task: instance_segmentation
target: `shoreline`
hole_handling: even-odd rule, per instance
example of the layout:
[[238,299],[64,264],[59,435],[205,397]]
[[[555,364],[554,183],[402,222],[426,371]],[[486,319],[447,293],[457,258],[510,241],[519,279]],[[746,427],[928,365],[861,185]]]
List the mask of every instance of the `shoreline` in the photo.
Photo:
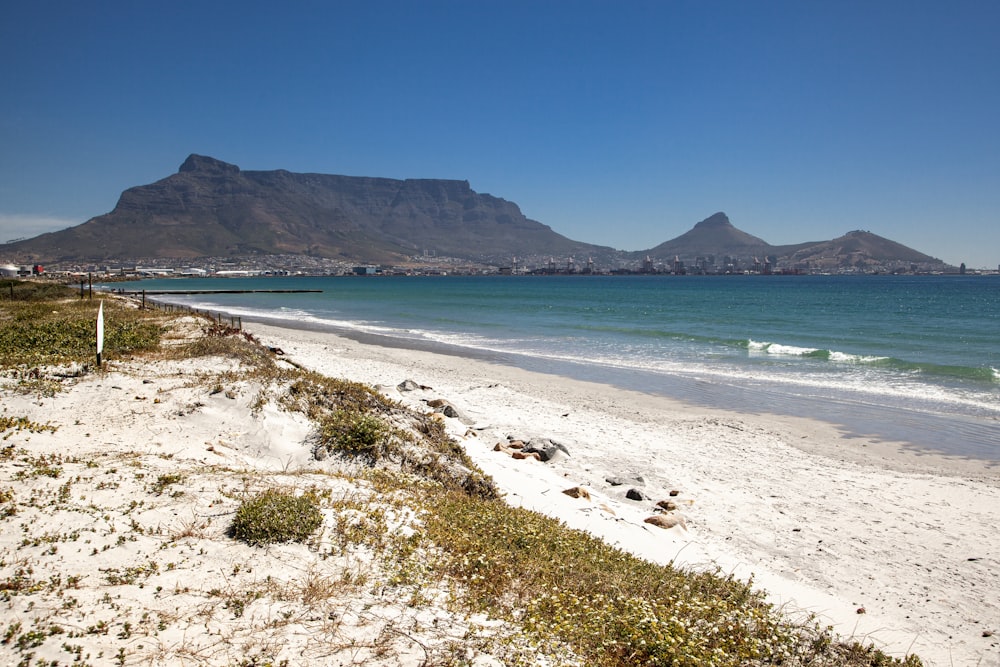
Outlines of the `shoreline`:
[[[992,635],[1000,624],[1000,582],[995,574],[1000,562],[995,535],[1000,528],[1000,471],[986,462],[912,451],[903,444],[848,439],[832,425],[810,419],[739,413],[687,405],[664,397],[530,371],[494,361],[390,345],[325,331],[249,322],[244,326],[265,344],[282,349],[286,358],[323,374],[376,385],[393,398],[426,411],[424,401],[441,397],[457,407],[460,417],[447,422],[477,464],[497,481],[511,502],[551,515],[645,558],[695,568],[715,568],[743,579],[752,578],[777,605],[832,626],[843,636],[865,638],[892,655],[918,654],[930,665],[971,664],[1000,655],[1000,646]],[[565,446],[569,453],[548,463],[514,460],[492,449],[505,438],[548,438]],[[641,523],[654,503],[668,497],[675,490],[687,528],[657,529]],[[560,493],[573,485],[588,488],[593,502],[583,504]],[[432,389],[402,394],[395,386],[408,379]],[[624,496],[633,487],[648,499],[634,502]],[[606,480],[620,477],[627,483],[614,487]]]
[[878,381],[865,382],[862,389],[850,383],[828,386],[810,376],[780,373],[774,378],[754,373],[752,366],[737,372],[724,364],[718,368],[711,362],[667,368],[645,365],[603,363],[599,360],[538,352],[520,351],[499,343],[480,347],[476,342],[440,340],[406,329],[374,331],[356,323],[307,316],[303,319],[277,317],[259,309],[200,303],[200,307],[271,326],[330,333],[381,346],[430,351],[453,356],[480,359],[554,376],[566,377],[641,393],[662,396],[699,409],[728,411],[781,420],[802,418],[826,422],[845,437],[864,443],[863,447],[893,450],[901,446],[913,452],[914,462],[929,454],[955,460],[981,460],[1000,468],[1000,449],[995,445],[1000,435],[1000,416],[991,397],[952,396],[938,404],[930,394],[885,391]]
[[869,462],[896,470],[972,477],[982,481],[1000,484],[1000,459],[952,454],[905,441],[864,435],[825,419],[759,410],[752,412],[735,408],[721,407],[595,379],[588,379],[561,372],[558,364],[549,364],[546,370],[532,370],[517,362],[510,353],[465,348],[433,341],[402,338],[325,324],[266,318],[257,316],[241,316],[241,320],[249,330],[259,328],[293,332],[299,331],[321,336],[346,339],[365,346],[433,355],[443,358],[464,359],[510,370],[512,377],[536,378],[542,380],[555,378],[568,385],[595,388],[631,396],[634,400],[663,409],[710,414],[729,414],[766,424],[783,424],[786,428],[806,432],[794,444],[799,448],[837,460],[859,463]]

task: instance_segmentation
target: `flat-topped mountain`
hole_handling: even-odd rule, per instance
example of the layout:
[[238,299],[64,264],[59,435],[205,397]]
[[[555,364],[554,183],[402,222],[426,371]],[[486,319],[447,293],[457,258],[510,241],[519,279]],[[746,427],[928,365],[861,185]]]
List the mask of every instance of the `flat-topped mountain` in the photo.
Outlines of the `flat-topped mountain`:
[[573,241],[524,216],[515,203],[473,191],[467,181],[427,179],[392,179],[274,171],[244,171],[233,165],[206,156],[190,155],[175,174],[154,183],[125,190],[114,210],[76,227],[0,247],[20,257],[31,255],[50,261],[99,261],[118,258],[183,258],[286,254],[308,255],[364,262],[400,262],[426,253],[482,261],[510,262],[512,256],[531,254],[571,255],[614,252],[608,248]]
[[397,179],[272,171],[243,171],[237,166],[209,157],[191,154],[176,173],[154,183],[126,189],[112,211],[72,228],[0,246],[0,260],[21,263],[85,263],[156,259],[177,260],[278,255],[297,255],[359,263],[402,263],[432,257],[447,257],[505,267],[519,257],[521,267],[548,265],[567,267],[575,257],[577,267],[592,259],[598,269],[637,267],[650,259],[656,267],[673,266],[676,258],[688,265],[742,266],[770,260],[772,265],[827,270],[850,268],[866,270],[916,265],[925,271],[948,268],[939,260],[868,232],[853,232],[834,240],[777,247],[732,225],[725,213],[716,213],[679,236],[648,250],[628,252],[572,240],[525,216],[515,203],[472,190],[468,181],[431,179]]

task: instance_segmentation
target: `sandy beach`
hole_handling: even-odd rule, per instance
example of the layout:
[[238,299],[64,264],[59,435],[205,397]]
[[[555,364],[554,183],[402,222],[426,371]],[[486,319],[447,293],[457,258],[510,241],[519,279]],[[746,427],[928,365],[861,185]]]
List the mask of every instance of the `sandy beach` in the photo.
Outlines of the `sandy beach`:
[[[391,398],[423,411],[432,399],[446,399],[457,411],[446,427],[513,503],[545,513],[652,561],[723,571],[754,582],[793,617],[813,615],[843,636],[862,639],[897,657],[915,652],[929,665],[1000,665],[1000,473],[981,462],[920,454],[899,444],[849,440],[823,422],[693,408],[650,395],[536,373],[475,359],[368,344],[328,333],[247,324],[260,341],[283,352],[281,359],[323,374],[376,385]],[[421,664],[430,645],[469,631],[469,620],[368,593],[325,603],[336,610],[291,604],[266,609],[224,593],[241,585],[303,587],[319,581],[317,555],[299,544],[260,549],[221,540],[239,488],[264,484],[321,485],[335,493],[355,493],[316,472],[325,464],[313,459],[307,420],[271,407],[253,411],[254,388],[237,382],[209,394],[193,380],[205,373],[223,371],[227,362],[113,362],[106,373],[86,375],[52,397],[3,390],[3,413],[59,426],[54,432],[9,431],[3,444],[29,449],[35,457],[59,457],[60,479],[25,472],[27,464],[5,463],[3,485],[21,503],[0,540],[4,579],[44,583],[76,576],[78,585],[38,603],[27,595],[6,595],[1,627],[37,628],[55,618],[77,632],[63,644],[84,646],[94,665],[118,656],[126,664],[203,664],[224,664],[259,653],[297,655],[303,664]],[[554,442],[552,460],[515,459],[496,444],[544,439]],[[673,501],[685,523],[667,530],[644,523],[659,501]],[[392,655],[378,654],[365,639],[384,630],[375,618],[408,628],[381,642]],[[128,600],[99,584],[116,574],[146,583],[128,588]],[[91,618],[74,618],[73,606],[105,608],[104,634]],[[47,498],[73,498],[76,508],[54,512],[44,510]],[[8,640],[0,652],[12,664],[27,651]],[[37,657],[69,661],[47,642]],[[589,490],[589,501],[561,492],[576,485]],[[402,392],[396,387],[407,379],[422,387]],[[168,480],[158,494],[149,492],[152,480]],[[267,475],[267,479],[235,474],[239,469]],[[231,612],[237,602],[248,610],[236,617]],[[479,655],[475,664],[500,664]]]
[[[251,325],[264,341],[325,374],[362,378],[419,407],[419,401],[442,396],[456,406],[464,419],[452,420],[460,438],[470,425],[477,435],[464,441],[475,462],[500,483],[510,501],[556,517],[649,559],[698,567],[715,567],[754,580],[792,613],[815,613],[845,636],[865,637],[894,656],[914,652],[931,665],[1000,664],[1000,644],[995,633],[1000,627],[1000,470],[981,462],[920,454],[899,444],[846,440],[829,425],[808,420],[706,411],[655,397],[453,356],[371,345],[311,332]],[[515,460],[492,450],[505,438],[549,438],[565,445],[570,454],[546,463]],[[688,529],[665,532],[642,523],[654,505],[675,491]],[[574,484],[587,487],[594,502],[583,505],[559,493]],[[408,378],[434,389],[400,396],[392,388]],[[625,497],[631,487],[649,498],[635,502]],[[606,479],[616,477],[625,483],[613,487]],[[597,508],[600,503],[612,508],[614,515]]]

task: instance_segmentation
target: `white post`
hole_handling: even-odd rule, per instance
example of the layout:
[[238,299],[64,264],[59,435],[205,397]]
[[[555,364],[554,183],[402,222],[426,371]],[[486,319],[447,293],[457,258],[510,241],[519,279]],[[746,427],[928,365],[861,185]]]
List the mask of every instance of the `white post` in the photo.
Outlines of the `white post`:
[[104,336],[103,299],[100,304],[97,318],[96,327],[97,365],[99,369],[101,367]]

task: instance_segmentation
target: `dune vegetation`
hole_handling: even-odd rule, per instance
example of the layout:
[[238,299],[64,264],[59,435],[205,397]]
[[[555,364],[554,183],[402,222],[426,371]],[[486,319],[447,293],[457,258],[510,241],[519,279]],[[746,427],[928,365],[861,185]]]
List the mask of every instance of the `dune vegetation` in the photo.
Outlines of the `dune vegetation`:
[[[193,640],[182,648],[193,664],[308,664],[282,653],[281,632],[302,632],[303,611],[376,593],[407,609],[440,609],[465,629],[460,636],[385,620],[379,632],[351,638],[332,648],[387,664],[401,636],[420,646],[412,665],[471,664],[483,654],[502,664],[610,665],[921,665],[918,657],[893,658],[870,646],[837,637],[812,619],[792,618],[770,604],[751,584],[714,571],[690,571],[648,562],[537,513],[508,505],[491,479],[473,465],[460,444],[447,436],[438,416],[410,411],[357,379],[330,378],[282,361],[247,333],[203,320],[196,335],[177,341],[172,334],[181,315],[140,309],[126,299],[105,299],[107,364],[223,359],[197,378],[202,396],[253,386],[252,412],[268,405],[300,415],[314,425],[312,438],[301,444],[316,453],[306,469],[277,471],[159,459],[163,471],[140,474],[124,453],[115,464],[86,451],[60,457],[32,450],[35,441],[13,436],[59,429],[60,425],[0,412],[2,530],[20,534],[20,546],[0,554],[0,654],[30,664],[99,664],[112,657],[119,663],[179,659],[182,650],[162,640],[211,603],[217,618],[247,625],[238,651],[213,653]],[[103,373],[94,364],[94,318],[98,303],[57,285],[14,281],[0,284],[0,391],[48,395],[73,389],[64,377]],[[129,473],[147,508],[168,502],[177,514],[186,503],[207,502],[192,492],[200,476],[211,477],[211,503],[225,530],[214,531],[198,521],[162,537],[161,556],[128,558],[127,550],[154,534],[136,517],[108,543],[128,565],[97,572],[99,560],[78,562],[73,576],[62,575],[47,554],[72,536],[35,533],[25,519],[33,512],[88,512],[99,518],[113,513],[81,502],[102,484],[124,484],[109,468]],[[153,611],[122,610],[121,591],[154,590],[156,578],[181,565],[169,548],[188,540],[188,569],[199,571],[197,545],[204,557],[228,549],[249,555],[276,545],[292,545],[312,558],[308,582],[290,588],[273,577],[245,579],[249,567],[233,567],[225,586],[202,591],[154,591],[171,603]],[[34,603],[32,621],[15,614],[26,597]],[[268,642],[252,643],[257,621]]]

